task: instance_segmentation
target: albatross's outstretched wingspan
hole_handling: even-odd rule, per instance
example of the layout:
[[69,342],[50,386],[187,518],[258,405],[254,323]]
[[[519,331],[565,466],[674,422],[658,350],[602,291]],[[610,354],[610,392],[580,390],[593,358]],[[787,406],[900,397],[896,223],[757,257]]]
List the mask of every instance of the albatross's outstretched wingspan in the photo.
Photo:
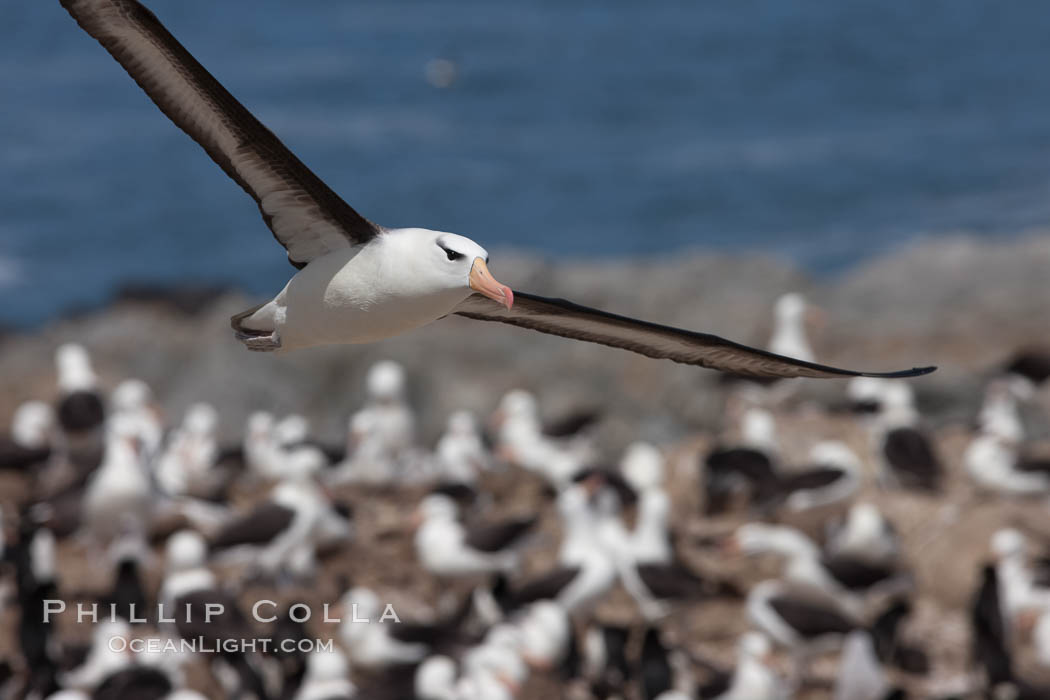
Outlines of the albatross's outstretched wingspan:
[[[272,301],[233,316],[232,324],[237,336],[253,351],[284,351],[330,343],[369,343],[416,328],[452,312],[477,319],[499,321],[557,335],[626,349],[640,354],[751,376],[834,378],[864,374],[775,355],[716,337],[613,315],[560,300],[520,294],[515,305],[513,290],[494,279],[487,269],[488,252],[474,241],[454,234],[423,229],[385,229],[363,218],[313,173],[194,59],[149,10],[135,0],[60,0],[83,29],[100,42],[157,105],[163,113],[201,145],[214,161],[256,201],[264,219],[300,271]],[[925,374],[934,368],[921,368],[908,371],[867,376],[904,377]]]
[[477,293],[469,297],[456,308],[454,313],[477,320],[496,321],[555,335],[620,348],[651,357],[700,366],[747,376],[834,378],[861,376],[892,378],[912,377],[933,372],[934,366],[887,373],[870,373],[847,370],[789,358],[733,342],[714,335],[684,330],[630,318],[579,305],[563,299],[545,298],[514,290],[514,304],[510,310]]
[[153,13],[134,0],[60,0],[84,30],[100,42],[158,106],[177,125],[201,145],[218,165],[255,199],[266,222],[279,242],[287,249],[290,262],[300,268],[313,259],[338,249],[366,242],[382,230],[357,213],[310,170],[218,82],[162,25]]

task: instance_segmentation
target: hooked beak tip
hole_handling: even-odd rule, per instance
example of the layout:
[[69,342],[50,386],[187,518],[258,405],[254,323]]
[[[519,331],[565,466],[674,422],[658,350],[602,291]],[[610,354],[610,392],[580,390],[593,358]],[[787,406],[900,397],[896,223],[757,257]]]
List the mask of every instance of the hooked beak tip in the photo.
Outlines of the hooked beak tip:
[[491,274],[484,259],[479,257],[474,260],[469,277],[469,288],[505,306],[509,311],[512,307],[514,300],[514,292],[509,286],[499,283]]

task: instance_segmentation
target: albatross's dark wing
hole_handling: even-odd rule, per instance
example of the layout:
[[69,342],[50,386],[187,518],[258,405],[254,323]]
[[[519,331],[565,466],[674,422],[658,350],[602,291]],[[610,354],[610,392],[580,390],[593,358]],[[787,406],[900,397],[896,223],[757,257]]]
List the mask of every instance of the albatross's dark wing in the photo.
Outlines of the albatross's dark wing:
[[742,597],[739,589],[731,583],[706,576],[692,570],[679,561],[668,564],[640,564],[636,566],[637,575],[655,599],[662,600],[699,600],[718,597],[727,598],[738,598]]
[[929,490],[937,490],[943,475],[943,468],[931,442],[925,434],[916,428],[908,427],[900,427],[889,431],[885,436],[883,442],[883,453],[888,464],[898,478],[907,485]]
[[366,242],[382,230],[358,214],[311,171],[194,59],[149,10],[133,0],[60,0],[84,30],[100,42],[157,105],[179,127],[200,144],[220,167],[256,200],[265,221],[279,242],[287,249],[290,262],[297,267],[331,251]]
[[260,545],[269,542],[290,526],[296,514],[292,509],[271,501],[265,501],[246,514],[225,525],[213,538],[210,544],[211,549],[215,551],[241,545]]
[[820,563],[831,575],[837,582],[847,589],[853,591],[867,590],[899,573],[894,566],[871,564],[858,557],[845,555],[838,556],[822,556]]
[[481,526],[468,528],[466,533],[465,542],[471,548],[488,553],[495,553],[514,545],[521,538],[539,521],[537,515],[520,518],[514,518]]
[[802,637],[807,640],[831,634],[839,634],[844,635],[857,628],[858,625],[831,607],[799,598],[781,596],[770,599],[770,605],[781,618]]
[[896,378],[917,376],[934,371],[934,366],[889,373],[870,373],[841,369],[789,358],[733,342],[714,335],[684,330],[630,318],[587,307],[562,299],[541,297],[514,290],[514,307],[510,310],[478,294],[471,295],[455,309],[454,313],[473,319],[506,323],[554,335],[620,348],[651,357],[749,376],[831,378],[862,376]]
[[492,592],[494,597],[504,613],[508,614],[518,609],[540,600],[553,600],[579,576],[581,570],[578,566],[565,567],[558,566],[520,584],[514,590],[510,590],[510,582],[503,577],[498,578]]

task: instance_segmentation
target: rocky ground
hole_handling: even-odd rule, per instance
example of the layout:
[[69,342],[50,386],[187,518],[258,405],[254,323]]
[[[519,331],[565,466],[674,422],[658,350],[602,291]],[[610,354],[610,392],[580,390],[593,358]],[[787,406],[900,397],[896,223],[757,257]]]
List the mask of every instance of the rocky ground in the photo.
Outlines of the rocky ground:
[[[1048,531],[1045,504],[984,498],[974,493],[959,464],[985,379],[996,365],[1020,346],[1050,344],[1050,234],[1034,234],[992,243],[962,237],[924,242],[829,280],[814,280],[783,262],[751,256],[692,255],[635,262],[552,263],[516,253],[493,256],[493,272],[514,287],[760,345],[768,337],[771,302],[782,292],[801,291],[825,312],[826,324],[811,335],[821,362],[876,371],[936,363],[940,371],[916,381],[918,396],[952,476],[947,493],[940,498],[880,492],[870,480],[864,491],[900,528],[922,592],[906,634],[926,647],[935,662],[932,678],[904,680],[920,697],[960,682],[968,668],[966,607],[993,529],[1017,522]],[[554,416],[572,407],[599,406],[607,412],[597,437],[611,459],[628,441],[647,439],[665,448],[671,458],[676,530],[683,535],[683,555],[747,584],[764,574],[753,562],[728,562],[699,544],[705,535],[729,532],[741,517],[711,521],[700,518],[697,454],[709,444],[721,425],[722,393],[712,372],[498,325],[451,317],[406,336],[371,346],[322,348],[285,356],[247,353],[228,330],[228,316],[256,301],[232,293],[207,302],[194,313],[179,312],[164,302],[120,301],[102,310],[0,338],[0,424],[22,399],[54,396],[52,354],[57,344],[75,339],[89,348],[106,385],[134,375],[149,382],[172,421],[193,401],[207,400],[219,407],[227,437],[236,438],[251,410],[305,413],[322,439],[342,439],[348,414],[360,405],[364,372],[376,359],[393,358],[407,366],[425,443],[433,442],[451,409],[468,408],[487,416],[506,389],[523,386],[538,394],[543,412]],[[359,529],[353,559],[333,558],[324,584],[303,595],[334,599],[337,573],[400,596],[408,606],[434,602],[439,589],[417,575],[402,515],[419,493],[351,491],[346,495],[358,505]],[[842,400],[842,382],[813,380],[801,387],[801,406],[778,416],[788,458],[801,458],[813,439],[842,438],[867,458],[866,436],[853,419],[811,407]],[[666,622],[668,636],[699,654],[731,664],[733,641],[745,625],[737,605],[704,605],[683,611]],[[502,474],[491,484],[500,510],[544,512],[543,532],[529,558],[530,569],[544,569],[557,545],[556,518],[536,483]],[[62,572],[89,588],[95,584],[84,551],[72,542],[62,547]],[[630,600],[617,592],[596,613],[603,619],[638,620]],[[1044,439],[1050,432],[1050,413],[1034,404],[1026,413],[1031,435]],[[19,484],[8,477],[0,482],[0,505],[18,496]],[[540,678],[522,697],[550,697],[557,693]],[[793,523],[813,531],[830,512]],[[827,678],[834,668],[829,662],[816,671]]]

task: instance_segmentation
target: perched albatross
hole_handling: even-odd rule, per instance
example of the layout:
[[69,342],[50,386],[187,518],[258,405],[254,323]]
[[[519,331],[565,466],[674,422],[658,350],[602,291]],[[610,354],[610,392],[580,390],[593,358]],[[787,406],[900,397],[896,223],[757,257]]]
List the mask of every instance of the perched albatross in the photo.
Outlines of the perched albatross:
[[469,528],[458,521],[458,507],[451,497],[433,492],[423,499],[413,517],[413,524],[417,529],[414,540],[417,555],[426,570],[435,575],[453,577],[512,570],[520,563],[517,547],[537,521],[537,516],[518,517]]
[[80,437],[91,434],[103,424],[105,417],[105,408],[98,387],[98,378],[92,366],[90,356],[84,347],[75,343],[66,343],[58,348],[55,353],[55,362],[58,378],[58,386],[60,395],[56,408],[59,424],[67,437]]
[[[389,229],[368,221],[333,192],[194,59],[149,10],[133,0],[62,0],[63,5],[84,29],[106,48],[165,114],[204,148],[211,158],[257,202],[264,219],[299,271],[273,300],[233,316],[232,325],[238,337],[249,349],[263,351],[287,350],[330,343],[368,343],[396,335],[453,313],[475,319],[506,323],[547,333],[624,349],[645,355],[752,376],[844,377],[859,373],[775,355],[714,336],[623,317],[564,301],[513,291],[490,274],[485,248],[464,236],[418,228]],[[917,376],[934,368],[915,368],[890,376]]]

